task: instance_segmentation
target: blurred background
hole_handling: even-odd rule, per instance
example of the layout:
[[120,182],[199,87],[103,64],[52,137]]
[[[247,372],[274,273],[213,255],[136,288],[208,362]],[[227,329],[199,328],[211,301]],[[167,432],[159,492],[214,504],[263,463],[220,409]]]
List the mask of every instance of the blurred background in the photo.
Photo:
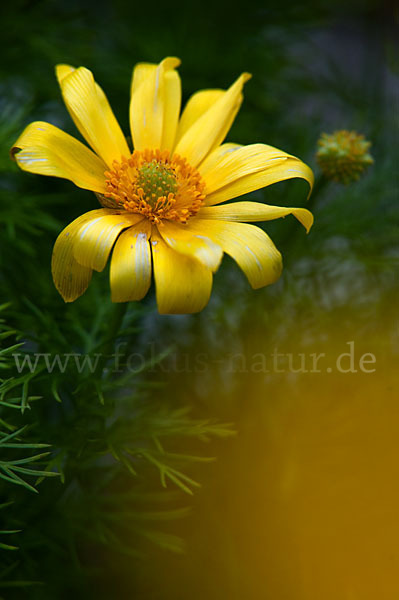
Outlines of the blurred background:
[[[1,303],[11,303],[3,310],[4,347],[24,342],[18,352],[116,352],[120,343],[122,374],[67,371],[17,373],[10,350],[6,353],[0,411],[2,439],[28,425],[15,439],[31,449],[3,447],[1,462],[35,453],[34,444],[51,443],[50,454],[36,460],[43,470],[62,473],[38,483],[28,473],[18,473],[40,492],[3,478],[0,487],[0,541],[19,549],[1,549],[0,599],[99,598],[271,600],[395,600],[399,597],[398,506],[399,501],[398,308],[399,293],[398,102],[399,95],[398,12],[395,2],[370,0],[287,2],[280,6],[268,1],[186,3],[104,2],[17,1],[1,6],[0,105]],[[244,103],[227,139],[244,144],[264,142],[296,155],[313,168],[319,185],[309,203],[316,220],[308,237],[292,216],[264,226],[283,255],[285,266],[281,280],[272,287],[253,291],[237,266],[226,256],[216,277],[210,305],[199,315],[167,317],[157,315],[153,290],[142,304],[131,304],[115,339],[109,339],[107,324],[116,312],[109,299],[108,272],[96,275],[86,294],[72,305],[65,305],[53,286],[49,266],[55,237],[74,217],[97,207],[96,197],[64,181],[21,173],[9,159],[8,150],[26,124],[34,120],[48,121],[79,137],[62,102],[53,69],[59,62],[90,68],[106,93],[123,129],[128,132],[129,89],[132,66],[139,61],[158,62],[168,54],[180,57],[184,101],[197,89],[228,86],[244,70],[254,75],[246,87]],[[315,157],[320,134],[340,129],[356,130],[370,140],[374,164],[359,181],[348,185],[322,181]],[[252,194],[254,199],[276,205],[307,206],[305,183],[291,180]],[[166,468],[167,489],[160,485]],[[323,356],[315,367],[314,354]]]

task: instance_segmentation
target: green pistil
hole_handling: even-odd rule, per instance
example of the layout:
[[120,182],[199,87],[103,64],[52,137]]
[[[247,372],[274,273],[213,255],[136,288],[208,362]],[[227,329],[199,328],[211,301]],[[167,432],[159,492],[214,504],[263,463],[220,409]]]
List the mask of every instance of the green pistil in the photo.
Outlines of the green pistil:
[[171,167],[154,159],[140,167],[136,182],[137,188],[142,188],[146,197],[148,202],[155,205],[158,199],[163,196],[168,197],[168,193],[176,193],[178,187],[175,175]]

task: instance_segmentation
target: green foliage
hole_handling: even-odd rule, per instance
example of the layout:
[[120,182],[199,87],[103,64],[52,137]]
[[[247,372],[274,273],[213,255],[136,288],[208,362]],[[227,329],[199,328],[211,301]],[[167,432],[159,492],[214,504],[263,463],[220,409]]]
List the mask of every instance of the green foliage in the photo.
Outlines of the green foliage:
[[[169,408],[165,401],[163,383],[146,382],[147,373],[163,356],[155,356],[140,371],[126,372],[120,360],[116,374],[109,352],[115,341],[111,333],[121,340],[139,332],[134,311],[122,322],[122,313],[115,320],[108,318],[115,308],[108,304],[108,315],[100,315],[111,327],[111,332],[96,322],[90,332],[81,323],[74,328],[73,337],[77,349],[91,350],[93,354],[69,354],[80,360],[68,362],[63,354],[32,352],[45,346],[47,350],[69,348],[62,321],[57,324],[32,303],[27,302],[42,331],[30,332],[24,341],[7,346],[0,351],[0,362],[4,375],[0,387],[1,424],[5,431],[0,431],[0,479],[9,486],[2,490],[11,514],[8,520],[18,524],[18,529],[3,529],[1,535],[14,537],[19,531],[24,545],[24,561],[18,568],[18,580],[5,579],[0,585],[20,587],[42,582],[46,577],[41,571],[37,582],[29,577],[33,559],[32,548],[44,548],[47,543],[45,528],[52,530],[56,522],[68,530],[68,549],[94,543],[137,558],[143,554],[142,546],[147,540],[173,552],[182,552],[185,543],[177,536],[162,530],[162,522],[186,516],[188,507],[181,506],[176,491],[190,495],[200,484],[185,472],[192,464],[212,460],[199,454],[192,455],[176,448],[177,439],[208,441],[213,437],[226,437],[232,434],[232,426],[190,416],[188,407]],[[29,502],[30,509],[20,512],[26,496],[15,493],[14,485],[36,494],[41,483],[39,499]],[[66,552],[64,535],[55,535],[52,541],[58,556]],[[171,507],[163,507],[165,487],[175,488]],[[2,338],[7,339],[18,334],[2,321]],[[18,551],[18,546],[1,540],[1,549]],[[5,577],[14,563],[5,556],[3,567]],[[44,479],[59,476],[59,482],[48,489]],[[51,446],[36,439],[50,440]],[[50,451],[33,453],[44,447]],[[74,561],[80,560],[74,549]],[[31,416],[30,424],[21,425]],[[3,306],[5,314],[10,306]],[[45,359],[39,364],[37,357]],[[36,482],[28,483],[33,476]]]
[[[0,465],[0,478],[8,482],[22,486],[26,489],[37,493],[37,489],[28,483],[22,476],[35,477],[41,477],[56,476],[56,473],[35,469],[37,462],[49,456],[50,452],[44,452],[22,458],[14,458],[8,457],[9,449],[13,450],[12,454],[18,456],[22,455],[19,451],[36,450],[49,447],[49,444],[41,443],[27,443],[23,441],[27,433],[28,425],[18,427],[12,424],[6,414],[12,414],[11,419],[16,420],[10,409],[17,410],[23,416],[26,410],[31,408],[33,402],[41,398],[29,395],[29,384],[36,373],[31,373],[20,377],[13,376],[0,379],[0,423],[3,430],[0,430],[0,450],[1,454]],[[23,344],[17,343],[0,350],[0,367],[5,374],[13,370],[13,355]],[[2,341],[14,335],[15,331],[9,329],[4,320],[0,318],[0,337]],[[0,308],[0,313],[8,306],[3,304]],[[10,392],[19,395],[10,397]]]

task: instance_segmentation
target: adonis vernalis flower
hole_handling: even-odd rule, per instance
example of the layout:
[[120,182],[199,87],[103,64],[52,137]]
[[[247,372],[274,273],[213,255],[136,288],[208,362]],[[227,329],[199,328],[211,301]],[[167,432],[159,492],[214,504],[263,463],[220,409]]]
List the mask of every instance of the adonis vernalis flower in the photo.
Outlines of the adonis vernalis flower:
[[246,201],[230,203],[225,202],[276,182],[298,177],[313,185],[313,172],[299,159],[273,147],[259,143],[246,146],[223,142],[242,102],[242,88],[250,76],[244,72],[227,90],[214,89],[199,91],[190,98],[180,117],[181,85],[176,68],[181,62],[170,56],[158,64],[140,63],[134,68],[131,87],[130,126],[134,149],[132,153],[104,93],[86,68],[57,65],[56,72],[66,106],[79,131],[92,149],[49,123],[35,122],[26,127],[10,152],[22,170],[69,179],[77,186],[95,192],[102,207],[82,215],[65,228],[55,243],[52,262],[53,279],[58,290],[66,302],[73,301],[84,293],[89,284],[93,270],[103,271],[111,251],[110,282],[113,302],[124,302],[143,299],[150,286],[152,271],[155,279],[157,303],[160,313],[190,313],[202,310],[209,300],[213,273],[217,270],[224,252],[232,256],[246,275],[254,289],[276,282],[282,270],[281,256],[266,232],[248,222],[271,220],[293,214],[308,231],[313,223],[312,213],[302,208],[287,208]]

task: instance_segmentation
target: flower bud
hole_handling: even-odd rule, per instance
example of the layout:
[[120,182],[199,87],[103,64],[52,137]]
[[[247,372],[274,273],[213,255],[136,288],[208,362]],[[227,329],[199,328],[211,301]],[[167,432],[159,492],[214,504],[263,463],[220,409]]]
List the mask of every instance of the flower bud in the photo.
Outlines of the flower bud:
[[371,145],[369,141],[365,140],[364,136],[360,135],[353,131],[340,130],[330,134],[323,133],[318,141],[319,148],[316,155],[318,163],[326,177],[340,183],[347,184],[359,179],[362,174],[374,161],[368,151]]

